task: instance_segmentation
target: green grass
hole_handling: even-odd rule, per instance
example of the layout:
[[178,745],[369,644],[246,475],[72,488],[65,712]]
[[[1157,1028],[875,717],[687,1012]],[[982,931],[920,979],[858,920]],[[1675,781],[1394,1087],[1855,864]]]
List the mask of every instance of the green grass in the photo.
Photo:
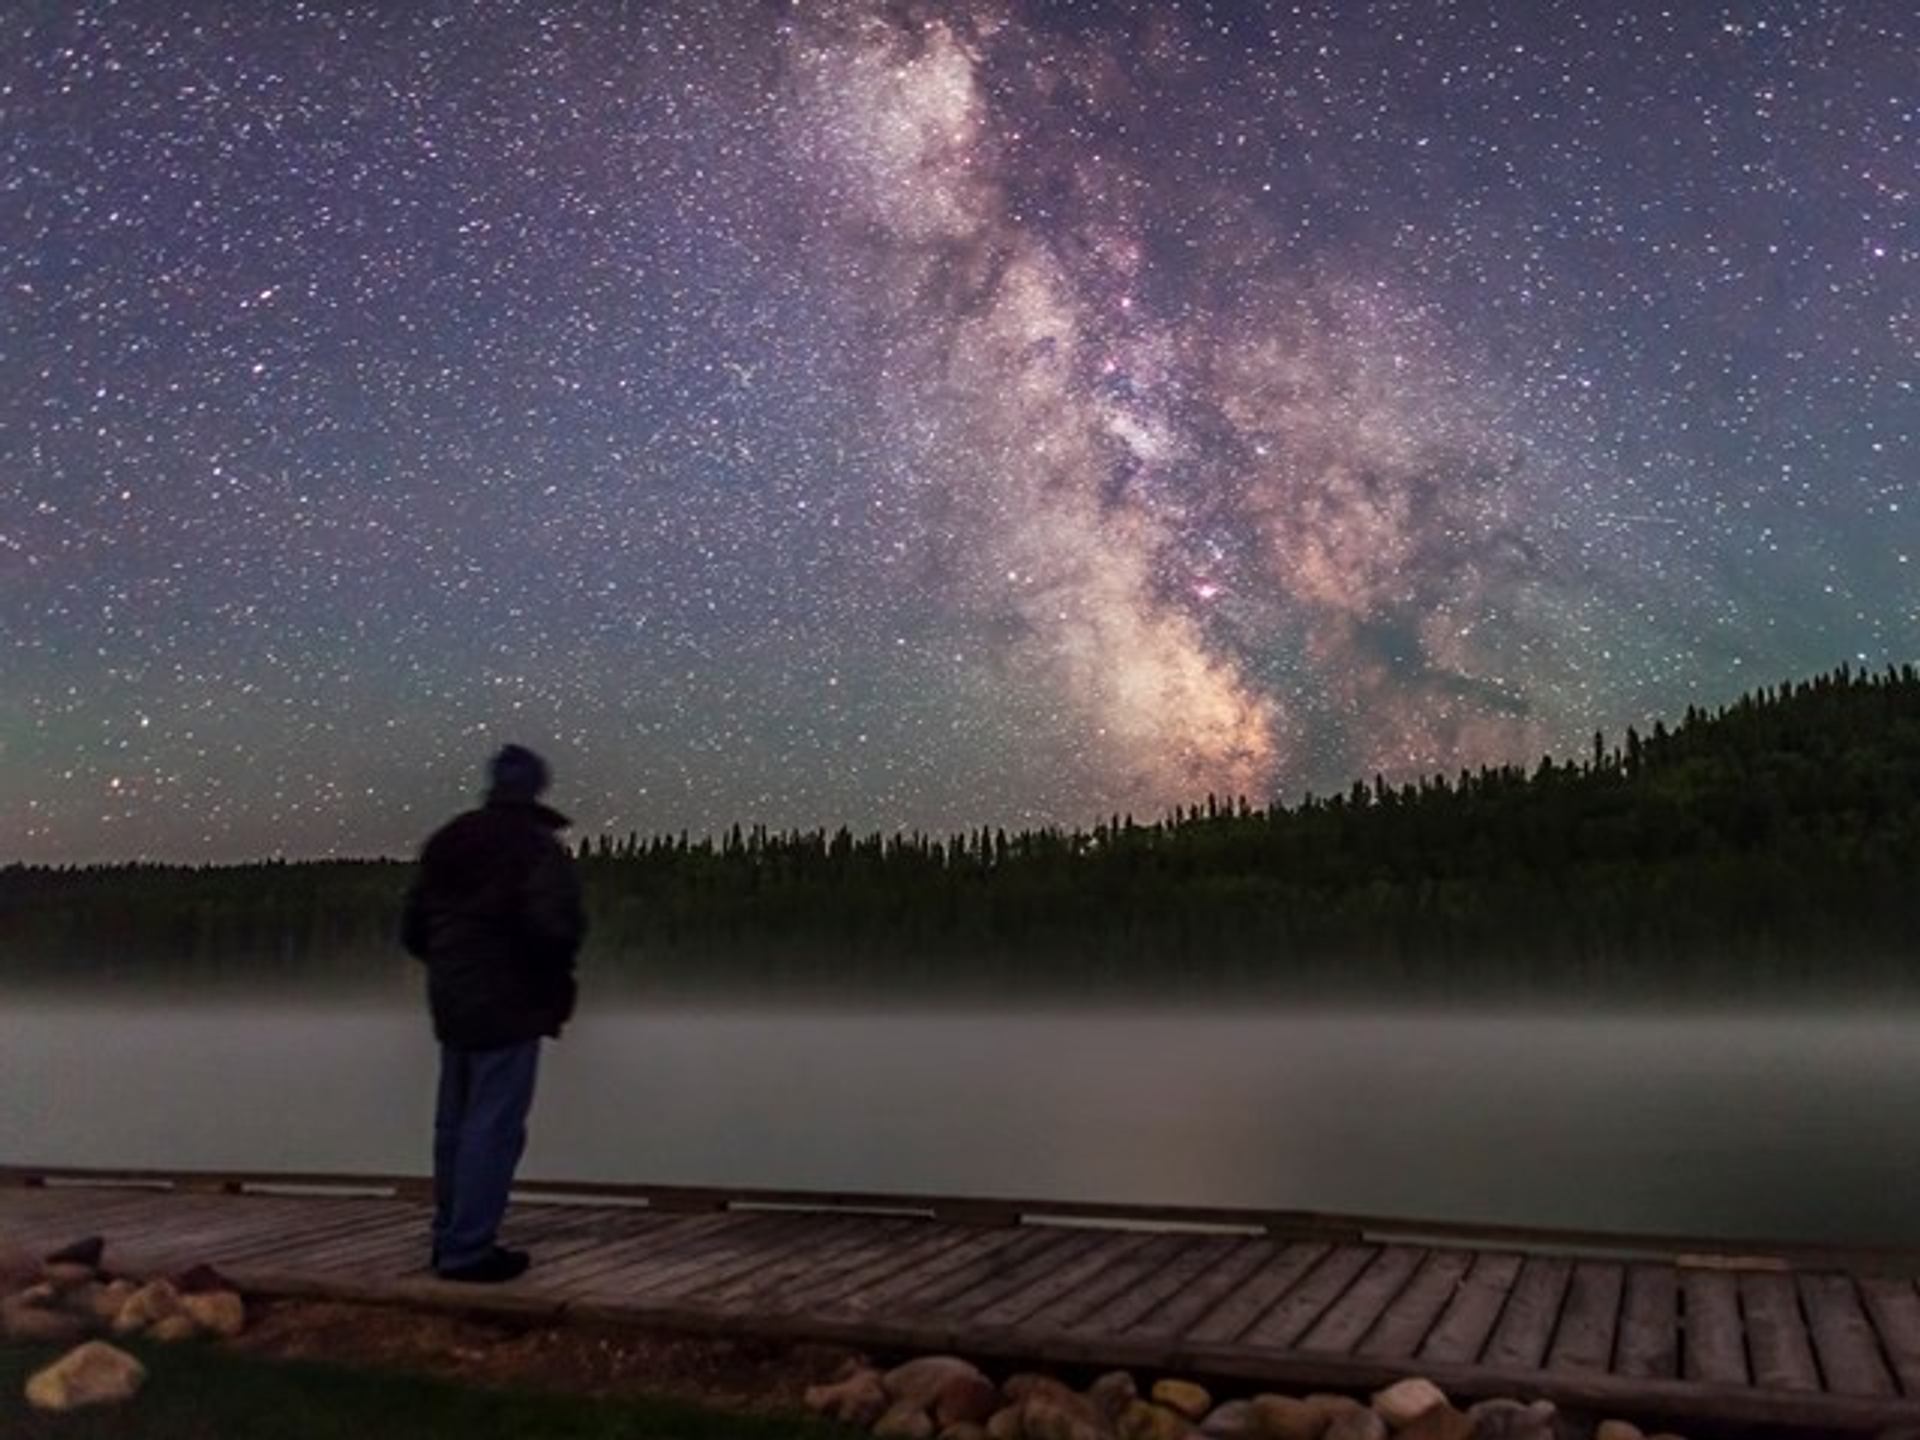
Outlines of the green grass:
[[0,1344],[0,1436],[13,1440],[245,1440],[255,1436],[284,1440],[611,1440],[847,1440],[850,1431],[818,1421],[732,1415],[672,1401],[604,1400],[509,1389],[477,1389],[426,1377],[317,1363],[268,1360],[203,1346],[128,1346],[150,1370],[141,1393],[125,1405],[55,1415],[34,1411],[22,1396],[26,1378],[61,1353],[58,1349]]

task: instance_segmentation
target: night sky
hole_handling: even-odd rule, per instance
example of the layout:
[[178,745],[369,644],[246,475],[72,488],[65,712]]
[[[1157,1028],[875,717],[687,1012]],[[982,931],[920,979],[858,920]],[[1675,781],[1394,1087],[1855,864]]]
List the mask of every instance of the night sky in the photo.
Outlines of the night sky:
[[210,4],[78,0],[0,12],[0,860],[400,853],[475,791],[486,752],[516,738],[555,761],[555,802],[589,830],[1074,824],[1229,792],[1263,797],[1584,750],[1590,734],[1839,664],[1920,658],[1920,24],[1910,0],[1789,3],[858,4]]

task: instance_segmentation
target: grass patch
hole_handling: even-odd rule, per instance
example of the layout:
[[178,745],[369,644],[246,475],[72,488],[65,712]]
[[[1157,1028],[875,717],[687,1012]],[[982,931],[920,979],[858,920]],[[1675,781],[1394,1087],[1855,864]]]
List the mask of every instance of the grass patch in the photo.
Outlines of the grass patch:
[[819,1421],[734,1415],[668,1400],[596,1399],[516,1389],[475,1388],[415,1375],[354,1369],[327,1363],[263,1359],[196,1344],[176,1346],[128,1345],[151,1372],[141,1394],[125,1405],[60,1415],[44,1414],[28,1407],[23,1395],[26,1377],[61,1354],[60,1349],[0,1344],[0,1434],[12,1440],[230,1440],[243,1436],[270,1436],[277,1440],[622,1440],[848,1440],[851,1431]]

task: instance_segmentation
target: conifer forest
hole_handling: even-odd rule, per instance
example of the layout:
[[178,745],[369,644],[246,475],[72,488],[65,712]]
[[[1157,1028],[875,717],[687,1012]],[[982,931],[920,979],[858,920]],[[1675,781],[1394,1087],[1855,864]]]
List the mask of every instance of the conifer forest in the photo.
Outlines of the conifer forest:
[[[1588,753],[1393,784],[1376,777],[1289,805],[1213,794],[1161,817],[1110,815],[1085,828],[888,834],[734,826],[719,836],[592,834],[576,840],[592,925],[586,983],[668,987],[910,988],[975,992],[1216,990],[1224,985],[1281,996],[1679,993],[1733,999],[1756,994],[1874,992],[1911,985],[1920,943],[1920,673],[1907,666],[1868,674],[1845,668],[1616,735],[1595,733]],[[411,865],[398,860],[331,860],[194,867],[154,864],[0,868],[0,968],[12,977],[194,979],[394,975],[408,966],[394,932]]]

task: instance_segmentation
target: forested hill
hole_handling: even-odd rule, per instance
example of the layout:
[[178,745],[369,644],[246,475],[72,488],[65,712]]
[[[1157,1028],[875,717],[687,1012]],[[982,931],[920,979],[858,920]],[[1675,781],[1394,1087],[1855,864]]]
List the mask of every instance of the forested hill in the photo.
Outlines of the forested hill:
[[[964,985],[1225,982],[1319,991],[1345,983],[1462,992],[1519,985],[1868,986],[1906,977],[1920,955],[1920,675],[1910,666],[1872,675],[1844,669],[1616,738],[1596,734],[1590,754],[1392,786],[1378,780],[1288,807],[1216,798],[1152,822],[1117,815],[1087,830],[981,831],[952,837],[732,831],[719,840],[593,836],[580,845],[595,934],[588,963],[667,981],[864,983],[879,977]],[[0,870],[0,954],[9,970],[346,968],[391,962],[393,920],[409,866],[376,861]]]

